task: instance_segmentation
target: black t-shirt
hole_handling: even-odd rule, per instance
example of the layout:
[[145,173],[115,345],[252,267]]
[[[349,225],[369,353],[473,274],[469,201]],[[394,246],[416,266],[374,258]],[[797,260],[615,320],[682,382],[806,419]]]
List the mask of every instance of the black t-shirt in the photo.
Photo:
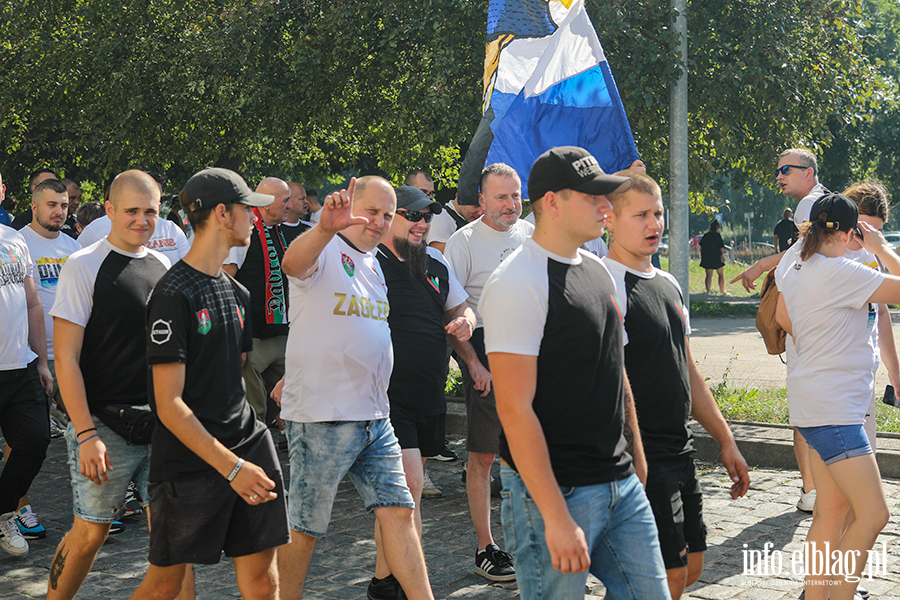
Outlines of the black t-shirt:
[[17,230],[20,230],[29,224],[33,221],[33,212],[29,205],[29,207],[26,210],[16,216],[13,220],[10,226]]
[[708,231],[701,239],[699,244],[701,249],[701,267],[710,268],[718,268],[724,265],[722,257],[721,249],[724,248],[724,243],[719,232],[712,231]]
[[[588,486],[625,479],[634,472],[624,436],[624,393],[623,328],[615,298],[616,290],[610,274],[597,258],[585,251],[580,251],[577,261],[552,255],[530,238],[494,271],[484,289],[479,307],[484,322],[487,351],[537,356],[537,381],[533,407],[546,439],[551,465],[558,484],[564,486]],[[500,455],[515,469],[504,430],[500,442]]]
[[648,277],[627,269],[619,263],[607,258],[606,262],[620,290],[624,287],[626,299],[624,323],[628,341],[624,352],[626,368],[634,397],[645,455],[649,461],[693,453],[692,434],[687,425],[691,409],[691,397],[686,347],[686,325],[683,300],[678,285],[659,270]]
[[[245,259],[234,278],[250,291],[251,297],[250,317],[254,337],[262,339],[288,335],[288,324],[267,323],[266,316],[270,303],[277,309],[284,307],[284,315],[287,316],[288,287],[286,278],[282,272],[280,266],[288,242],[285,239],[279,226],[270,227],[262,224],[271,237],[274,250],[277,256],[278,268],[273,268],[272,257],[264,256],[263,248],[257,229],[254,229]],[[269,277],[273,291],[280,291],[281,296],[268,297],[266,281],[267,265],[269,272]]]
[[293,241],[305,232],[311,228],[301,221],[294,224],[283,223],[278,226],[285,239],[286,246],[290,246]]
[[[450,290],[448,268],[439,261],[428,255],[427,276],[420,279],[418,286],[402,271],[402,267],[386,255],[390,250],[382,245],[377,255],[385,277],[390,308],[389,320],[394,357],[394,365],[388,389],[388,396],[392,409],[395,405],[408,413],[420,416],[432,416],[447,412],[444,393],[446,360],[446,336],[443,327],[444,310]],[[429,295],[426,299],[422,289]]]
[[774,229],[774,234],[778,236],[778,251],[781,252],[787,250],[791,244],[795,234],[799,231],[793,219],[781,219],[776,225]]
[[[216,277],[209,276],[180,261],[159,281],[150,298],[147,311],[147,361],[150,365],[177,362],[185,363],[185,380],[182,398],[208,432],[239,456],[265,433],[265,427],[257,421],[246,398],[241,376],[241,353],[252,349],[252,331],[245,318],[250,302],[250,292],[223,271]],[[159,422],[154,430],[150,477],[152,481],[187,479],[201,475],[213,468],[190,450]],[[148,372],[151,406],[156,411],[151,368]]]

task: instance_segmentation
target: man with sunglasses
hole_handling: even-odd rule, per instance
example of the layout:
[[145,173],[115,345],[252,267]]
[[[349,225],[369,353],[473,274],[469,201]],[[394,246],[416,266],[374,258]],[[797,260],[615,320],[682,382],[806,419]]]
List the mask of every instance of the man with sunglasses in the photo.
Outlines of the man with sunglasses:
[[[396,189],[397,209],[389,231],[377,254],[383,271],[391,310],[388,318],[394,355],[394,365],[388,389],[391,423],[400,445],[406,480],[415,501],[415,526],[421,538],[421,515],[420,504],[424,483],[424,458],[440,453],[444,445],[446,406],[444,394],[447,338],[454,344],[468,340],[474,328],[475,316],[466,303],[467,295],[439,251],[426,246],[425,240],[432,218],[442,210],[441,204],[430,199],[417,187],[403,186]],[[391,600],[400,596],[397,582],[379,551],[375,575],[368,588],[369,600]],[[380,541],[380,534],[376,525],[376,541]]]

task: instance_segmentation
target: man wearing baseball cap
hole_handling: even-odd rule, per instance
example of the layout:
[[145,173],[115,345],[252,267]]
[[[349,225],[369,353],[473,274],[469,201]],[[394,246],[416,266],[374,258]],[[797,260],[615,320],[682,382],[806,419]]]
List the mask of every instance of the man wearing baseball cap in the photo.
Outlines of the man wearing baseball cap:
[[249,406],[241,379],[241,353],[252,349],[251,323],[246,317],[250,307],[250,293],[221,268],[231,248],[248,246],[257,217],[252,208],[271,205],[275,197],[252,192],[241,177],[228,169],[206,168],[189,179],[179,197],[196,236],[188,254],[161,278],[149,298],[147,354],[152,373],[149,399],[159,421],[154,430],[149,489],[152,523],[148,572],[133,598],[176,597],[188,564],[218,564],[222,552],[233,558],[239,589],[244,597],[276,598],[279,591],[274,548],[290,541],[281,470],[270,434]]
[[485,340],[503,432],[501,443],[503,506],[506,540],[513,541],[519,589],[524,600],[583,596],[588,570],[604,583],[611,598],[670,598],[653,515],[642,486],[647,472],[634,406],[624,369],[622,320],[615,301],[615,282],[600,260],[578,247],[599,235],[612,208],[605,195],[631,186],[631,178],[605,175],[594,157],[579,147],[558,147],[541,154],[532,167],[528,188],[536,218],[535,234],[499,266],[486,283],[479,305],[485,328]]

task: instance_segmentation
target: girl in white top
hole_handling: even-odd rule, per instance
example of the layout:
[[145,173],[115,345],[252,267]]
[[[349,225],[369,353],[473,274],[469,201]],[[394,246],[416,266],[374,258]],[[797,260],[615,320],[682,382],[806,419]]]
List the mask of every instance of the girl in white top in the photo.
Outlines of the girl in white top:
[[[858,219],[858,210],[852,200],[840,194],[828,194],[815,202],[809,223],[803,224],[801,242],[784,255],[775,273],[780,293],[776,319],[792,336],[798,354],[787,380],[791,424],[797,427],[810,446],[810,460],[817,496],[813,521],[807,537],[810,553],[824,550],[827,541],[831,551],[838,550],[844,562],[839,574],[826,576],[807,565],[806,592],[807,600],[852,599],[869,551],[890,517],[877,464],[863,427],[873,388],[875,353],[872,330],[875,325],[875,303],[900,303],[900,277],[887,275],[843,256],[854,240],[878,257],[891,274],[900,274],[900,260],[876,228]],[[865,237],[854,237],[857,225]],[[841,532],[845,517],[850,525]]]

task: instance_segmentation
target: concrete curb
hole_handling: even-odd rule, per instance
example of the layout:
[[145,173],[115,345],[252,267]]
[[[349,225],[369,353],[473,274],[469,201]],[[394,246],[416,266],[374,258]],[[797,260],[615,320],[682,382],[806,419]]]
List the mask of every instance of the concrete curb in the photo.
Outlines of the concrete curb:
[[[734,433],[739,449],[750,466],[768,468],[797,469],[793,447],[793,429],[787,425],[738,421],[728,421]],[[879,432],[876,456],[882,477],[900,478],[900,435]],[[695,458],[705,462],[719,462],[719,446],[697,423],[690,423],[694,434]],[[447,434],[465,436],[467,428],[465,404],[463,399],[447,397],[448,411],[446,421]]]

